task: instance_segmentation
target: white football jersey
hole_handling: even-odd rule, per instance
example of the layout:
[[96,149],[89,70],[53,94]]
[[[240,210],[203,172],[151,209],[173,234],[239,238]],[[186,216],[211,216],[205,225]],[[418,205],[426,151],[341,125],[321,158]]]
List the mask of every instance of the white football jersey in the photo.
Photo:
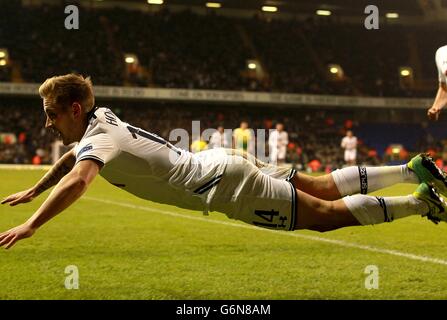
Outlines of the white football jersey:
[[269,137],[270,156],[270,160],[274,163],[276,161],[280,159],[284,159],[286,158],[287,150],[287,146],[289,142],[288,138],[288,134],[285,130],[280,132],[275,129],[271,133]]
[[208,146],[209,149],[218,148],[227,148],[231,147],[231,139],[229,139],[225,133],[221,133],[218,131],[216,131],[211,135]]
[[95,108],[89,115],[89,124],[83,137],[75,147],[76,163],[86,159],[93,159],[104,164],[99,174],[112,184],[139,197],[160,203],[169,204],[189,209],[207,211],[207,207],[215,187],[220,180],[225,169],[225,163],[220,160],[216,153],[211,154],[206,151],[196,154],[180,149],[158,136],[122,121],[108,108]]
[[347,150],[352,150],[356,149],[357,145],[357,138],[354,136],[350,137],[346,136],[342,139],[341,146],[341,147]]
[[441,46],[436,52],[435,59],[438,72],[438,76],[439,82],[447,83],[446,82],[446,78],[447,78],[446,74],[447,68],[447,46]]

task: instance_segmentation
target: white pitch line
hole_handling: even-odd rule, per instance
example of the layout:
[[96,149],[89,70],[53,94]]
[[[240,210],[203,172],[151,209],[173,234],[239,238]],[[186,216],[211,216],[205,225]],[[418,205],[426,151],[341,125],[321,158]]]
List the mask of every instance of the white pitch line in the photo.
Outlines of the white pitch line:
[[120,206],[129,208],[158,213],[175,217],[180,218],[200,221],[241,228],[274,233],[278,235],[286,236],[328,243],[335,245],[359,249],[374,252],[392,255],[409,259],[425,262],[435,263],[436,264],[447,265],[447,260],[412,254],[389,249],[385,249],[338,240],[324,238],[316,236],[304,235],[294,232],[276,231],[258,227],[211,219],[211,218],[192,216],[185,214],[180,214],[175,212],[153,208],[146,207],[137,205],[92,197],[84,196],[82,199]]

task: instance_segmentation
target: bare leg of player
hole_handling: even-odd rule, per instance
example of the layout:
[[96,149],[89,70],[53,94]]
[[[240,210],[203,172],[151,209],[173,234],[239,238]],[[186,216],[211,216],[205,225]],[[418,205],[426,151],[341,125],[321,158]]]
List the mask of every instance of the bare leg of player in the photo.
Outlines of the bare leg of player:
[[341,199],[334,201],[328,201],[320,199],[299,190],[297,190],[298,194],[297,218],[296,219],[295,229],[308,229],[323,232],[337,229],[343,227],[360,225],[359,221],[352,215],[345,204]]
[[385,222],[389,222],[412,215],[425,215],[429,210],[428,204],[412,195],[396,197],[376,197],[365,195],[360,195],[348,196],[338,200],[330,201],[319,199],[297,189],[298,197],[298,204],[296,214],[296,218],[295,229],[308,229],[322,232],[350,226],[367,225],[377,224]]
[[290,180],[296,188],[308,194],[320,199],[327,200],[336,200],[341,198],[342,196],[339,191],[331,174],[328,174],[320,176],[312,176],[300,173],[298,173]]

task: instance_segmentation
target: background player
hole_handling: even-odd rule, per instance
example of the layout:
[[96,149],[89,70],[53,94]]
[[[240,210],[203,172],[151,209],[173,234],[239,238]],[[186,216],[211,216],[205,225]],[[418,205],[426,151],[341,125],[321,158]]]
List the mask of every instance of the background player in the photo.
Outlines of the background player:
[[269,137],[269,157],[271,163],[280,165],[284,164],[286,160],[287,148],[288,142],[289,144],[288,133],[284,130],[284,126],[281,122],[276,124],[276,129],[272,131]]
[[345,162],[347,165],[352,166],[356,164],[357,152],[357,137],[354,136],[352,131],[348,130],[345,137],[343,138],[341,142],[341,146],[344,150],[344,158]]
[[427,113],[430,120],[438,120],[441,111],[447,103],[447,87],[446,83],[447,75],[447,46],[442,46],[436,51],[435,60],[438,72],[439,87],[433,105],[429,108]]
[[253,154],[254,152],[254,144],[252,131],[249,127],[247,121],[241,121],[240,126],[240,127],[235,129],[233,133],[233,148],[236,149],[251,153]]

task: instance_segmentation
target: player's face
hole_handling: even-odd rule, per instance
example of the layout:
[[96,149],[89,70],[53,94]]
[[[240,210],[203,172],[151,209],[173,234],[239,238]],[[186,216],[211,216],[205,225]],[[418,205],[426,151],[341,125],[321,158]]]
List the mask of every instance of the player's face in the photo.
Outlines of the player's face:
[[43,102],[44,106],[44,110],[46,114],[46,120],[45,127],[53,130],[58,136],[62,141],[64,145],[68,145],[76,141],[73,136],[73,130],[74,126],[73,119],[70,115],[70,108],[63,108],[55,105],[50,101],[45,98]]

